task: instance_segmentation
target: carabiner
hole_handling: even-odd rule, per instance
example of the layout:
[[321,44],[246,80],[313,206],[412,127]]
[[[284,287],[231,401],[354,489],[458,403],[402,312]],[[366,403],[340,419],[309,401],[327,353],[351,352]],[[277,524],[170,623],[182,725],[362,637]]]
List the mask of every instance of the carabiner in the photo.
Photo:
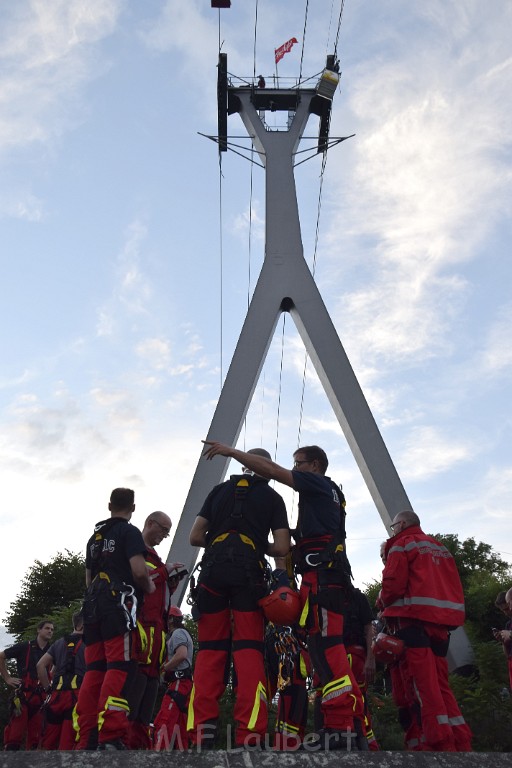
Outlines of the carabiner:
[[309,558],[314,557],[320,556],[318,552],[312,552],[314,553],[310,553],[305,556],[305,563],[311,567],[317,567],[319,566],[321,561],[315,562],[311,562]]

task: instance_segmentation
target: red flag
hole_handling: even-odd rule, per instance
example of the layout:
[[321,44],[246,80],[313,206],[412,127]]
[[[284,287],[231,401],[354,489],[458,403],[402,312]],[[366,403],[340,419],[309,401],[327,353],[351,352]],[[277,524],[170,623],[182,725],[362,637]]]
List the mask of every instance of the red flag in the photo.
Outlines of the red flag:
[[292,46],[298,42],[296,38],[292,36],[292,38],[279,47],[280,48],[275,49],[275,63],[277,64],[284,56],[287,53],[291,50]]

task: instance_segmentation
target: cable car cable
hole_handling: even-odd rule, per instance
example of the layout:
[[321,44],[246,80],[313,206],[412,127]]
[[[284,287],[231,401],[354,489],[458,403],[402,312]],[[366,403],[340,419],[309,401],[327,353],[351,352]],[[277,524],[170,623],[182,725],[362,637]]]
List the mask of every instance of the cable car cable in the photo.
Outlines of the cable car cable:
[[302,77],[302,70],[304,54],[306,35],[307,24],[308,14],[309,0],[306,0],[305,16],[304,23],[301,54],[299,74],[299,82]]

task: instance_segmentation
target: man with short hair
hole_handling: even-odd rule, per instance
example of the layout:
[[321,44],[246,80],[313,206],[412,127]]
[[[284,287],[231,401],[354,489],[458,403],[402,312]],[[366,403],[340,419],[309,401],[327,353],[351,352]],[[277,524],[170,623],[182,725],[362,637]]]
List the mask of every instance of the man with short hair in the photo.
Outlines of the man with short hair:
[[[266,593],[265,573],[266,569],[265,555],[284,556],[289,550],[290,537],[285,505],[280,495],[269,486],[267,480],[257,474],[236,475],[211,490],[190,531],[190,545],[205,547],[197,588],[195,609],[199,612],[198,629],[199,650],[196,661],[194,683],[189,709],[188,726],[191,742],[212,749],[215,743],[220,698],[226,686],[226,671],[229,667],[231,650],[238,683],[234,708],[234,718],[236,722],[235,742],[238,747],[259,745],[264,739],[267,726],[267,687],[263,656],[264,640],[264,617],[258,602]],[[265,464],[269,455],[264,449],[252,449],[239,463],[252,470],[245,457],[257,458]],[[271,530],[274,543],[267,542]]]
[[439,751],[470,751],[472,734],[462,715],[449,685],[446,657],[451,630],[463,625],[465,617],[463,589],[453,556],[444,545],[422,531],[419,518],[414,512],[408,510],[397,513],[390,527],[393,534],[386,544],[380,606],[390,630],[406,644],[405,659],[407,673],[411,678],[421,710],[421,720],[425,749]]
[[170,750],[184,750],[188,747],[187,728],[187,714],[192,683],[193,642],[189,633],[183,625],[184,615],[177,606],[171,606],[168,614],[169,637],[167,641],[167,657],[161,669],[164,679],[168,683],[168,687],[162,700],[160,709],[155,719],[154,726],[154,747],[155,751]]
[[156,588],[148,574],[145,560],[146,546],[139,529],[129,523],[135,508],[133,489],[117,488],[112,491],[108,507],[112,516],[97,523],[86,549],[86,594],[83,605],[86,672],[77,703],[78,749],[95,749],[98,740],[98,750],[124,750],[128,727],[129,704],[127,696],[136,673],[137,664],[132,658],[132,633],[136,625],[137,608],[146,593],[151,594]]
[[148,516],[142,530],[142,537],[146,546],[145,561],[156,590],[150,595],[145,595],[144,601],[138,612],[137,627],[134,633],[134,657],[138,664],[136,678],[128,696],[130,708],[128,745],[130,749],[151,749],[150,726],[158,690],[160,671],[165,655],[165,641],[167,630],[167,618],[171,595],[175,590],[180,580],[176,573],[183,567],[182,563],[165,564],[154,548],[170,535],[172,522],[168,515],[161,511],[155,511]]
[[[40,682],[48,697],[44,707],[44,720],[41,749],[68,751],[74,749],[76,735],[72,720],[73,710],[77,701],[79,689],[85,674],[85,646],[83,642],[83,616],[81,611],[77,611],[72,615],[73,632],[57,640],[41,658],[37,664],[37,671]],[[51,669],[51,683],[49,674]]]
[[303,607],[300,622],[307,629],[310,658],[320,687],[320,707],[324,724],[314,741],[307,745],[309,749],[329,750],[352,748],[351,738],[356,738],[355,748],[368,750],[363,719],[363,699],[349,664],[343,643],[343,611],[341,591],[343,587],[351,587],[350,569],[345,550],[345,501],[341,488],[326,476],[328,461],[325,451],[317,445],[298,448],[293,455],[293,469],[287,469],[264,457],[244,452],[218,442],[205,441],[207,448],[204,455],[208,461],[219,455],[233,458],[262,477],[276,480],[299,492],[298,521],[296,535],[296,569],[302,576],[300,592]]
[[[45,698],[45,693],[39,683],[36,666],[38,662],[49,647],[49,643],[52,637],[54,628],[53,621],[42,620],[37,626],[37,634],[35,640],[22,642],[11,646],[0,652],[0,673],[8,685],[14,689],[10,704],[10,720],[4,731],[4,750],[20,750],[26,736],[26,750],[35,750],[38,746],[41,732],[42,720],[41,708]],[[11,676],[7,668],[6,661],[11,659],[15,660],[17,665],[16,676]]]

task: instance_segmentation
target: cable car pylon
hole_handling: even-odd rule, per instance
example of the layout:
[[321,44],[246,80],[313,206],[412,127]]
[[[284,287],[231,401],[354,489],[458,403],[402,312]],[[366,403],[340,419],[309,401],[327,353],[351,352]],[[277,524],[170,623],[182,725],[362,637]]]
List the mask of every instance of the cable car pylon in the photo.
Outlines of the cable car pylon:
[[[224,151],[227,145],[227,115],[238,111],[265,169],[265,255],[261,270],[207,436],[208,440],[218,440],[232,445],[236,444],[281,313],[288,312],[293,319],[388,533],[391,520],[399,512],[412,507],[311,273],[304,258],[294,174],[294,156],[311,113],[320,115],[319,152],[327,146],[329,118],[334,88],[329,90],[337,70],[328,68],[316,88],[258,89],[251,85],[228,86],[225,54],[220,54],[218,87],[219,107],[219,150]],[[206,461],[200,456],[168,557],[168,562],[183,561],[191,573],[197,560],[198,550],[189,544],[189,531],[209,491],[224,479],[230,459],[218,456],[215,461]],[[266,110],[289,112],[288,130],[267,130],[261,116]],[[187,584],[182,581],[174,597],[181,603]]]

